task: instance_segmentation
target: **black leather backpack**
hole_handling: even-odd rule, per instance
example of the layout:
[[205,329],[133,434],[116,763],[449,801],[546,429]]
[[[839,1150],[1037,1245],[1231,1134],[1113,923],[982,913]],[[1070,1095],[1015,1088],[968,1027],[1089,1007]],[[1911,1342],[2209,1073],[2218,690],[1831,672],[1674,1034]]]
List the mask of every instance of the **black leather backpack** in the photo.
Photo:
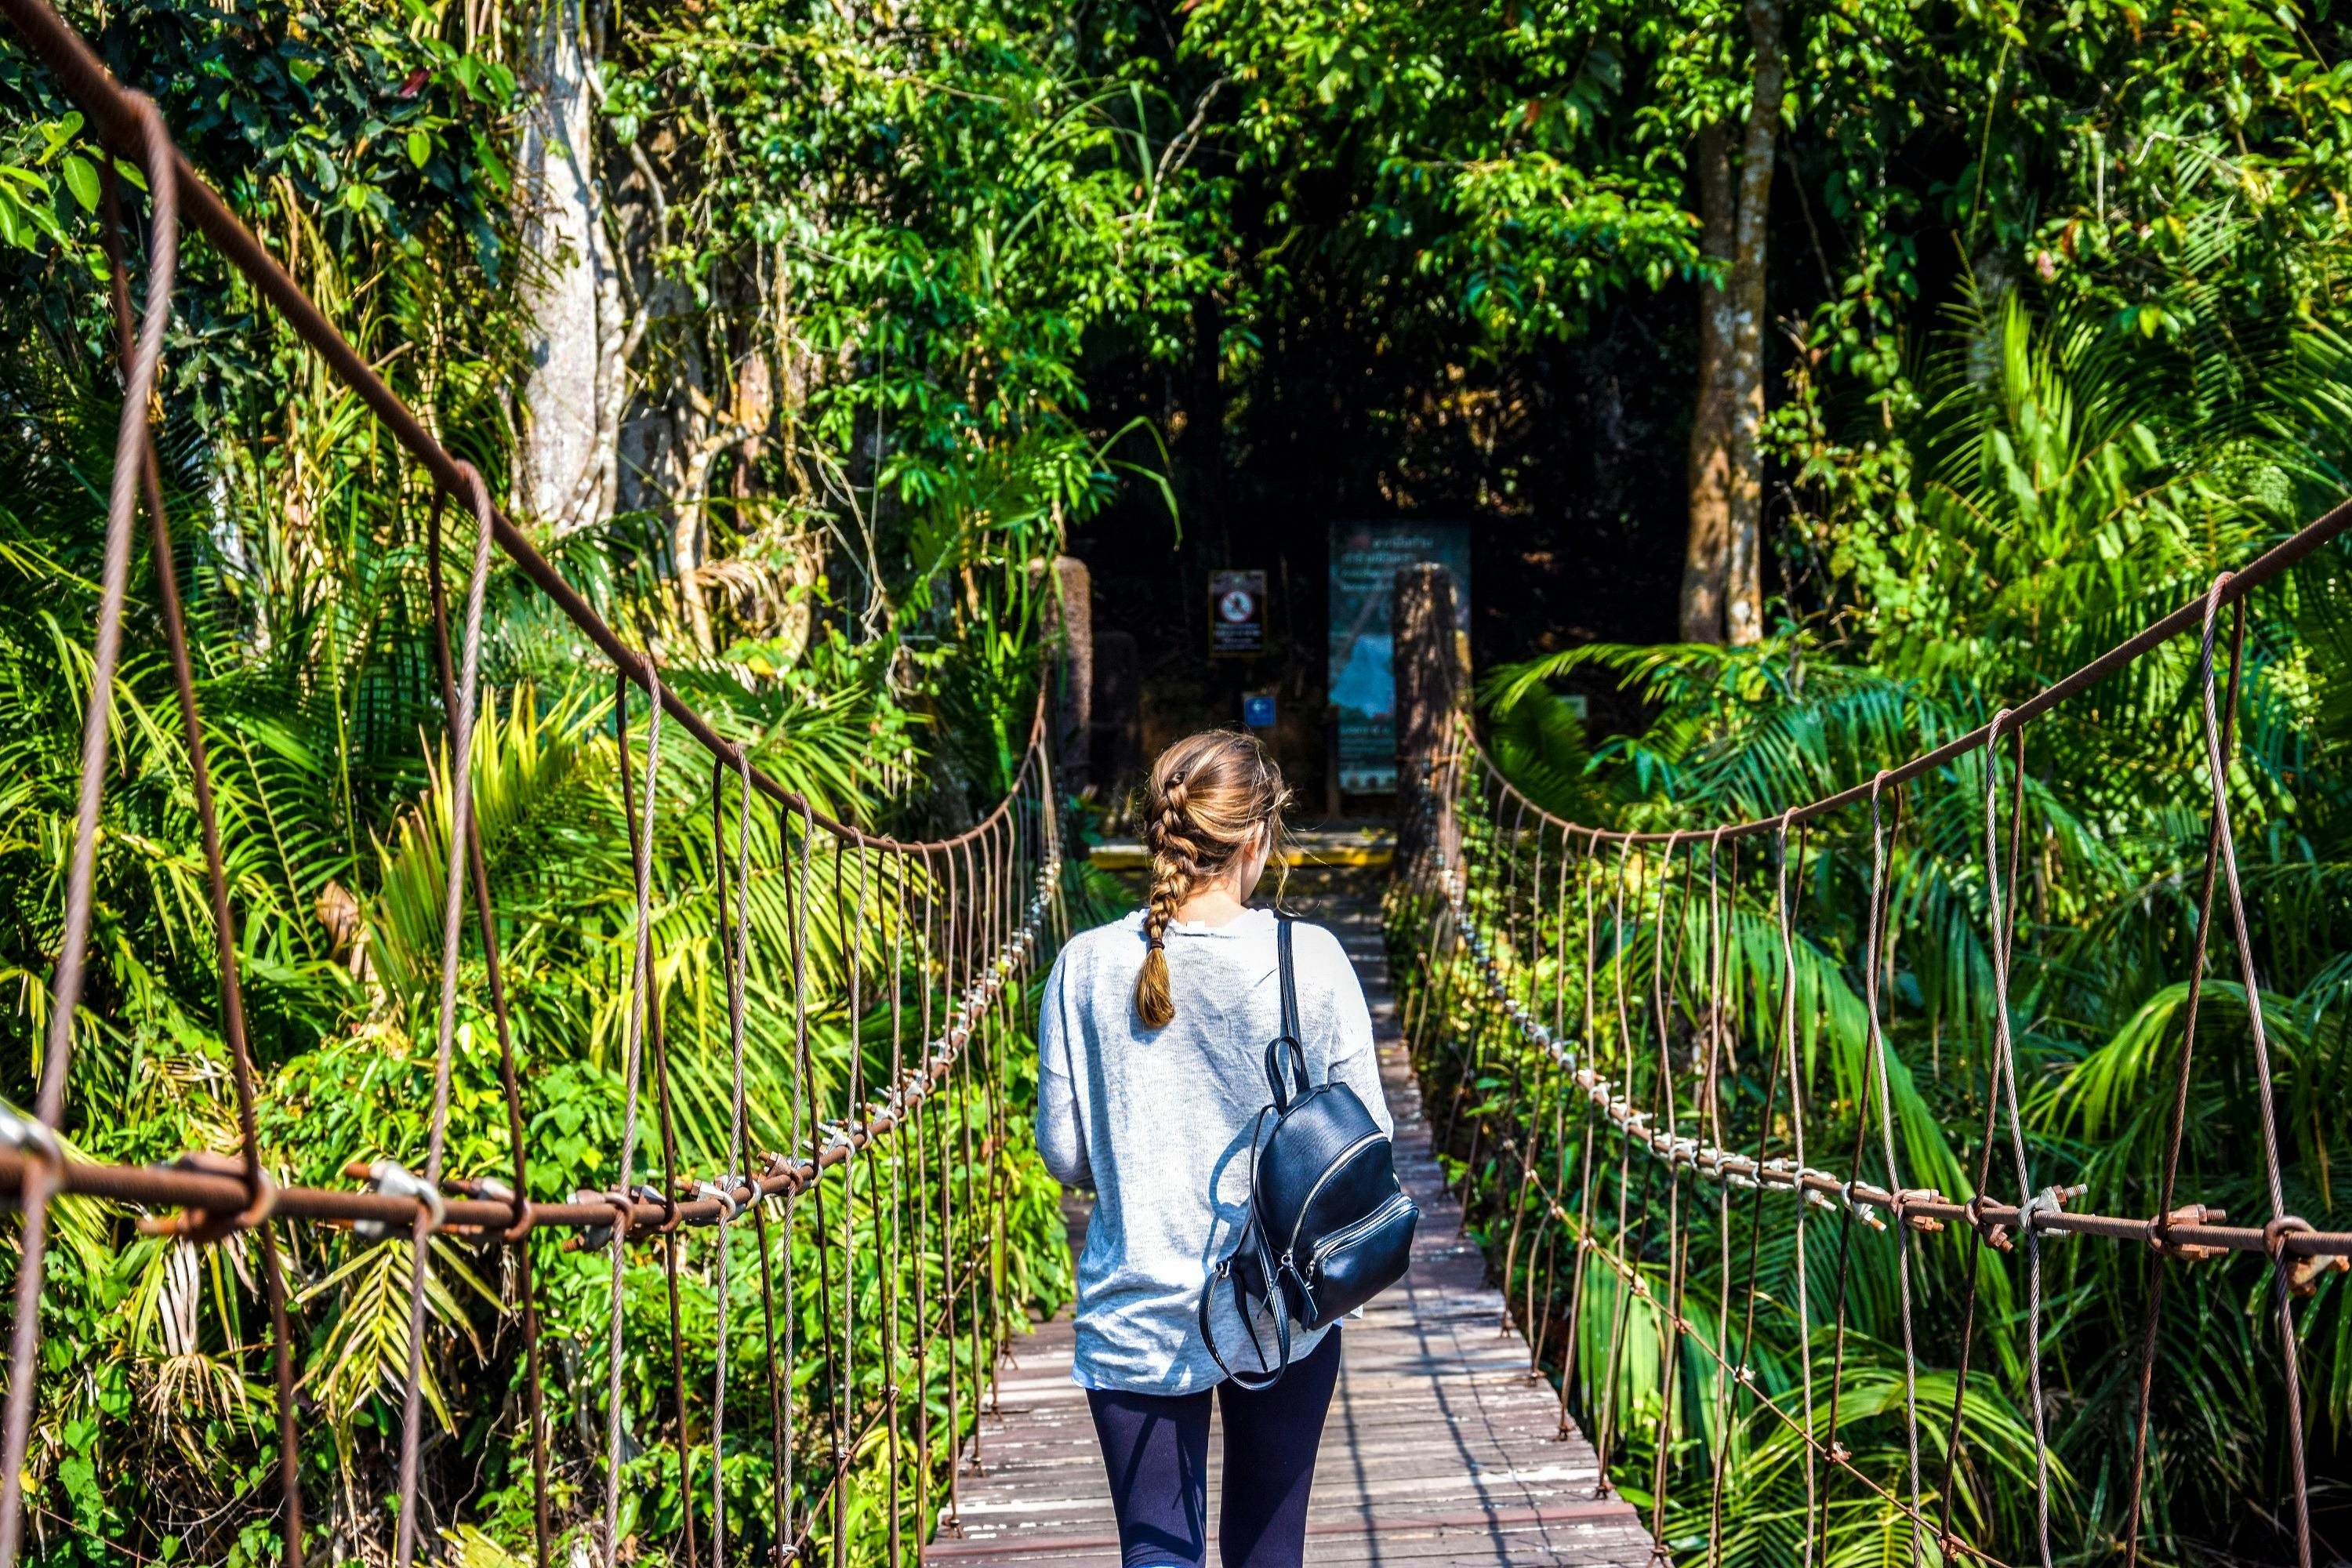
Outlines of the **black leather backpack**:
[[[1311,1331],[1332,1323],[1403,1277],[1420,1211],[1396,1181],[1391,1142],[1353,1089],[1339,1081],[1311,1087],[1301,1043],[1293,957],[1293,919],[1278,914],[1277,942],[1283,1032],[1267,1045],[1264,1062],[1272,1099],[1254,1125],[1249,1215],[1238,1243],[1204,1284],[1198,1307],[1199,1325],[1213,1356],[1236,1384],[1254,1390],[1273,1386],[1290,1364],[1291,1321]],[[1231,1367],[1217,1346],[1211,1322],[1213,1295],[1221,1280],[1228,1282],[1265,1373],[1249,1374]],[[1274,1318],[1279,1356],[1269,1367],[1254,1321],[1261,1307]]]

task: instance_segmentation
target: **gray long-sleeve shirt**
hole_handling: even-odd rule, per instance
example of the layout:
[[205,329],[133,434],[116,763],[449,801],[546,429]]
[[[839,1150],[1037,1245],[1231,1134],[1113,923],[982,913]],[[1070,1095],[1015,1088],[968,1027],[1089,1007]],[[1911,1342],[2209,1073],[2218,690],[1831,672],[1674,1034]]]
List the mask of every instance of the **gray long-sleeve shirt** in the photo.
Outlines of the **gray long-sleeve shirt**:
[[[1037,1142],[1048,1169],[1066,1184],[1093,1187],[1098,1198],[1077,1266],[1075,1381],[1087,1387],[1175,1395],[1213,1386],[1223,1377],[1195,1322],[1198,1297],[1213,1266],[1232,1249],[1247,1213],[1253,1131],[1270,1097],[1262,1065],[1265,1044],[1281,1031],[1276,919],[1269,910],[1251,910],[1222,927],[1178,921],[1165,937],[1176,1018],[1157,1031],[1142,1025],[1132,997],[1146,950],[1139,912],[1073,938],[1048,976],[1041,1009]],[[1301,1029],[1311,1081],[1349,1083],[1387,1132],[1393,1126],[1381,1087],[1367,1002],[1343,947],[1328,929],[1299,921],[1293,939]],[[1218,1342],[1234,1366],[1253,1371],[1260,1364],[1227,1289],[1218,1290],[1213,1309]],[[1322,1331],[1294,1333],[1294,1360],[1313,1351]],[[1276,1349],[1266,1322],[1256,1325],[1269,1360]]]

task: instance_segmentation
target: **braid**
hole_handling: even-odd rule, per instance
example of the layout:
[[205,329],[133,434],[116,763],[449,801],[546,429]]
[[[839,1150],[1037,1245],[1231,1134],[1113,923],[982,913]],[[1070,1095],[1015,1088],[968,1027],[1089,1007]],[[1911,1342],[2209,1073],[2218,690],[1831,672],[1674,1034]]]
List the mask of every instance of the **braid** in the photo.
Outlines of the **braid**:
[[1223,874],[1234,856],[1269,829],[1279,835],[1279,811],[1285,796],[1278,770],[1253,738],[1208,731],[1171,746],[1155,767],[1146,814],[1145,838],[1152,858],[1151,884],[1141,924],[1147,948],[1134,994],[1138,1014],[1146,1027],[1164,1027],[1175,1016],[1165,940],[1181,908],[1202,884]]
[[1143,923],[1148,949],[1137,992],[1138,1012],[1147,1026],[1160,1028],[1174,1018],[1174,1008],[1164,950],[1165,935],[1198,876],[1197,847],[1187,832],[1185,811],[1187,795],[1181,771],[1168,781],[1160,809],[1147,827],[1147,842],[1152,855],[1153,875]]

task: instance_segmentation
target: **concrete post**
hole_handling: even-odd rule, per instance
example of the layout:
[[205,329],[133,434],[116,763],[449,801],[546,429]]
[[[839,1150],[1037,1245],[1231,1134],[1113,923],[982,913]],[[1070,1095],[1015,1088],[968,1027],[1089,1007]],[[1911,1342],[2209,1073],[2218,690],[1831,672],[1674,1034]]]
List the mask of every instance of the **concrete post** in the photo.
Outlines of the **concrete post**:
[[1443,565],[1423,562],[1399,569],[1391,598],[1392,667],[1397,768],[1397,871],[1401,876],[1419,871],[1421,860],[1433,849],[1451,857],[1455,833],[1444,804],[1431,805],[1432,771],[1449,750],[1454,714],[1466,695],[1456,644],[1456,586]]
[[1052,594],[1047,603],[1048,635],[1059,638],[1050,721],[1053,725],[1057,781],[1064,795],[1081,796],[1091,784],[1094,659],[1090,574],[1084,562],[1066,555],[1055,557],[1052,566]]

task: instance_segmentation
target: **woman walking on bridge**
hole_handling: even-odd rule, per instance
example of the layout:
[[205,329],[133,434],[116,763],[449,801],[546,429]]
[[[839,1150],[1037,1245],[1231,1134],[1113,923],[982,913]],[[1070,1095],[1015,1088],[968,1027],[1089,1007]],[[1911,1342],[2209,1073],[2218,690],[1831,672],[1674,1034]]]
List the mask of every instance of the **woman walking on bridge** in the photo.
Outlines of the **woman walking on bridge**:
[[[1208,1289],[1250,1220],[1252,1172],[1268,1098],[1269,1040],[1295,1034],[1309,1082],[1347,1084],[1386,1135],[1391,1131],[1364,994],[1340,942],[1330,931],[1248,903],[1280,841],[1286,793],[1279,769],[1254,736],[1207,731],[1169,747],[1151,770],[1147,806],[1153,873],[1148,907],[1068,942],[1045,984],[1040,1026],[1039,1147],[1056,1178],[1098,1194],[1077,1268],[1075,1380],[1086,1389],[1107,1465],[1126,1568],[1201,1568],[1206,1557],[1206,1458],[1213,1391],[1224,1427],[1223,1473],[1218,1541],[1223,1568],[1294,1568],[1302,1562],[1308,1492],[1341,1355],[1338,1328],[1290,1330],[1288,1368],[1272,1385],[1253,1389],[1228,1376],[1216,1349],[1257,1338],[1225,1289]],[[1297,1017],[1284,1027],[1278,936],[1290,923]]]

